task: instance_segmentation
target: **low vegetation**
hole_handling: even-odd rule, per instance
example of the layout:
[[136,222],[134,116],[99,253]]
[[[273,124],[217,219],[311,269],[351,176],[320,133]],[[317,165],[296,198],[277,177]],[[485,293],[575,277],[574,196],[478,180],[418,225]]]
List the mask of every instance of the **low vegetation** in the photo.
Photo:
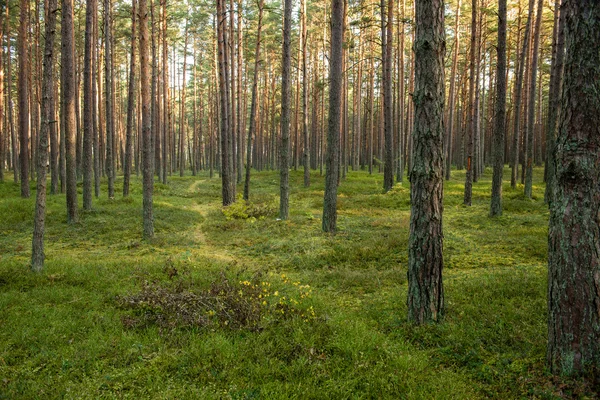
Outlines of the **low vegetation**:
[[276,398],[444,398],[461,399],[594,397],[592,384],[556,380],[545,370],[546,310],[547,209],[543,202],[542,170],[536,170],[533,200],[523,197],[523,188],[504,185],[504,216],[489,219],[490,170],[474,186],[473,207],[462,206],[463,173],[456,171],[445,187],[444,205],[446,317],[443,324],[416,327],[406,323],[406,265],[410,207],[408,183],[382,194],[382,175],[351,171],[339,189],[339,234],[333,237],[320,232],[324,180],[314,173],[311,188],[303,188],[302,171],[291,171],[290,219],[277,221],[278,172],[255,172],[250,202],[221,209],[220,180],[202,176],[171,177],[169,185],[155,184],[155,238],[148,242],[141,241],[141,180],[134,179],[130,198],[107,200],[105,187],[92,212],[82,214],[79,223],[67,226],[64,195],[49,196],[46,243],[46,267],[42,274],[29,273],[33,201],[19,198],[19,185],[0,183],[0,391],[0,398],[220,398],[241,399]]

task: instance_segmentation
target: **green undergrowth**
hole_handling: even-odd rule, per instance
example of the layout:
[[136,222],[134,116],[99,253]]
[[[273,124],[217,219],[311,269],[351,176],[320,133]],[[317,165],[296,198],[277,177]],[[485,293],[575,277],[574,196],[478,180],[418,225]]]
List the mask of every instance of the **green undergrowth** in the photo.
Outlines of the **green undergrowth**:
[[504,216],[489,218],[490,170],[474,186],[472,207],[462,205],[464,172],[453,170],[453,179],[445,183],[444,243],[446,315],[443,323],[419,328],[406,323],[406,271],[410,208],[409,184],[396,184],[389,193],[382,193],[383,175],[351,170],[339,188],[339,233],[333,237],[320,232],[324,178],[313,172],[310,187],[304,189],[302,171],[291,171],[290,219],[277,220],[279,179],[277,171],[253,172],[250,201],[222,209],[219,178],[206,175],[170,178],[168,185],[155,184],[155,239],[142,241],[141,180],[133,177],[131,196],[123,200],[117,183],[116,199],[107,199],[105,181],[91,212],[80,211],[79,223],[66,225],[65,195],[48,195],[45,270],[38,275],[28,272],[34,199],[19,199],[19,187],[11,182],[0,183],[0,398],[290,399],[388,398],[393,399],[564,398],[594,396],[584,383],[553,380],[544,367],[546,332],[546,256],[548,211],[543,202],[542,169],[535,171],[534,199],[524,198],[521,184],[515,190],[504,184]]

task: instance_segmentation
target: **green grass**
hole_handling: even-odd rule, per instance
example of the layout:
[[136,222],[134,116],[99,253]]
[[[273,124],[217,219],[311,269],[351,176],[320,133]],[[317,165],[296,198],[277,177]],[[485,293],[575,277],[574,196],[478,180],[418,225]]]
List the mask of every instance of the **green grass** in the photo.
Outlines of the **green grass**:
[[[171,177],[169,185],[155,184],[155,238],[147,243],[141,239],[141,181],[134,177],[131,198],[106,199],[106,186],[91,212],[81,212],[79,224],[67,225],[64,195],[48,196],[45,272],[37,275],[28,272],[34,199],[20,200],[18,185],[0,182],[0,398],[109,398],[306,399],[383,398],[398,399],[555,398],[586,395],[582,384],[554,381],[545,370],[546,306],[547,209],[543,203],[542,170],[536,170],[533,200],[524,198],[521,185],[515,190],[504,184],[504,216],[489,219],[490,170],[473,187],[473,207],[462,206],[464,172],[453,171],[453,179],[445,184],[444,245],[447,315],[444,323],[419,328],[406,323],[406,267],[410,209],[408,184],[397,185],[388,194],[382,194],[382,175],[351,171],[339,189],[339,233],[334,238],[320,232],[324,179],[313,173],[311,188],[303,188],[301,171],[291,171],[290,220],[278,222],[274,216],[244,219],[226,218],[220,206],[220,179],[202,176]],[[144,282],[171,285],[167,270],[172,267],[179,272],[175,279],[197,288],[206,288],[223,274],[233,281],[258,278],[289,294],[295,281],[312,286],[312,294],[301,307],[313,306],[317,318],[308,322],[298,316],[277,318],[266,315],[259,330],[230,329],[226,327],[176,327],[168,330],[151,324],[132,328],[123,323],[131,311],[119,307],[118,297],[139,293]],[[262,172],[253,174],[251,198],[260,205],[278,201],[278,172]]]

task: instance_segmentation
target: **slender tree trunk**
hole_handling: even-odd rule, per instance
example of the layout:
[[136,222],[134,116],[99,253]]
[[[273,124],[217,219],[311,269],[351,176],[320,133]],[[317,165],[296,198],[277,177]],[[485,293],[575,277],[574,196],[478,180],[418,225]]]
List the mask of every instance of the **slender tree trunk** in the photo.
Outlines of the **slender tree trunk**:
[[62,106],[65,144],[66,166],[66,186],[67,208],[67,219],[69,223],[73,223],[77,222],[77,191],[76,160],[76,147],[75,94],[74,37],[73,10],[73,0],[62,0],[61,15],[62,15],[61,28],[61,68],[62,72],[61,81],[61,100]]
[[552,204],[555,181],[555,144],[560,116],[561,99],[562,89],[562,78],[564,65],[565,36],[564,38],[566,12],[561,10],[562,0],[555,0],[555,11],[559,15],[555,19],[556,29],[555,58],[553,61],[549,97],[548,115],[546,133],[546,146],[547,150],[546,157],[546,186],[545,199],[548,204]]
[[283,220],[288,219],[289,209],[289,157],[290,115],[290,80],[291,58],[291,36],[292,14],[292,0],[284,0],[284,10],[283,45],[282,52],[283,56],[282,63],[282,81],[281,122],[280,170],[280,200],[279,217]]
[[21,198],[30,198],[29,175],[29,136],[30,132],[29,119],[29,89],[28,81],[29,55],[28,46],[29,14],[29,1],[25,0],[20,0],[20,17],[18,41],[18,95],[19,117],[20,167],[21,189]]
[[548,327],[548,340],[547,361],[553,373],[563,375],[579,375],[583,373],[597,373],[600,368],[600,253],[599,249],[600,237],[600,163],[600,99],[598,95],[600,88],[599,69],[600,53],[596,44],[600,42],[600,3],[594,0],[566,1],[560,13],[565,12],[565,57],[562,107],[560,115],[560,128],[556,144],[556,171],[553,201],[551,205],[549,230]]
[[162,62],[162,73],[163,95],[163,103],[162,107],[163,111],[162,120],[162,169],[162,183],[167,185],[167,180],[169,160],[168,158],[170,142],[169,141],[169,126],[170,122],[169,105],[168,71],[168,56],[167,39],[166,35],[167,31],[167,19],[166,0],[161,0],[162,16],[162,31],[161,35],[162,39],[162,49],[163,53]]
[[302,128],[304,145],[303,149],[304,187],[310,187],[310,149],[308,123],[308,85],[309,81],[307,67],[307,4],[307,0],[301,0],[301,19],[302,61]]
[[393,148],[393,119],[392,96],[392,60],[393,26],[393,5],[395,0],[387,0],[388,9],[387,12],[387,31],[384,35],[382,30],[382,38],[384,41],[382,44],[382,53],[384,61],[383,78],[384,103],[382,108],[383,110],[385,145],[384,164],[384,191],[389,191],[393,186],[394,177],[393,162],[394,155]]
[[513,107],[514,113],[513,137],[511,175],[511,187],[515,188],[516,186],[518,174],[520,133],[521,104],[522,94],[523,78],[526,67],[525,62],[529,49],[531,25],[534,5],[534,0],[529,0],[529,8],[523,43],[521,50],[520,62],[517,69],[516,78],[515,98]]
[[180,171],[180,176],[184,177],[185,161],[184,142],[184,138],[186,130],[185,112],[186,90],[186,82],[187,56],[188,35],[187,20],[185,29],[184,40],[183,75],[182,80],[180,112],[180,144],[179,142],[180,150],[180,163],[179,167]]
[[535,126],[535,114],[536,108],[535,106],[538,58],[540,37],[542,15],[543,13],[543,0],[538,0],[538,9],[536,18],[534,38],[531,66],[531,72],[529,92],[528,120],[527,127],[527,138],[528,142],[527,149],[526,175],[524,192],[526,197],[531,198],[532,196],[533,170],[533,161]]
[[54,91],[53,71],[54,55],[54,41],[56,26],[57,0],[47,0],[45,3],[45,22],[46,20],[43,66],[42,91],[43,95],[42,102],[42,122],[39,139],[39,147],[37,165],[37,183],[36,202],[34,222],[34,229],[32,243],[32,258],[31,269],[35,272],[41,272],[44,265],[44,241],[46,206],[46,166],[48,162],[49,132],[51,125],[56,123],[53,113]]
[[469,123],[467,145],[467,158],[466,173],[464,193],[464,205],[472,206],[472,186],[474,178],[474,171],[475,139],[477,133],[476,126],[476,115],[475,87],[477,78],[476,74],[477,28],[477,0],[472,0],[472,10],[470,52],[470,70],[469,93]]
[[457,4],[454,28],[455,39],[453,53],[451,74],[450,75],[449,104],[448,116],[446,120],[447,126],[446,148],[445,157],[446,162],[445,169],[445,179],[450,180],[451,176],[452,154],[452,148],[454,129],[454,118],[456,103],[456,81],[457,77],[456,75],[460,42],[460,29],[459,22],[460,18],[461,0],[458,0]]
[[227,206],[235,202],[235,196],[232,187],[231,158],[231,147],[229,109],[228,71],[227,52],[228,47],[225,8],[224,0],[217,0],[217,17],[219,69],[220,103],[221,159],[222,195],[223,206]]
[[105,40],[105,90],[106,94],[105,101],[105,108],[106,116],[105,120],[106,134],[106,173],[108,177],[108,198],[114,198],[114,160],[115,154],[113,153],[114,145],[114,122],[112,84],[112,38],[111,29],[112,7],[112,0],[105,0],[104,8],[105,18],[104,32]]
[[417,324],[441,321],[444,314],[444,294],[442,278],[443,260],[443,235],[442,224],[443,202],[443,152],[444,130],[443,124],[444,106],[444,60],[445,50],[444,7],[443,0],[416,0],[416,33],[414,46],[415,56],[415,88],[413,99],[415,108],[413,160],[411,171],[411,212],[409,244],[408,291],[408,320]]
[[331,17],[331,38],[330,61],[329,84],[329,113],[327,143],[326,168],[324,203],[322,226],[323,231],[328,233],[335,234],[337,229],[337,196],[339,144],[342,88],[343,76],[342,66],[343,60],[344,25],[344,0],[332,0]]
[[97,0],[87,0],[86,5],[85,44],[84,53],[83,90],[84,105],[83,103],[83,158],[82,162],[83,176],[83,206],[84,210],[88,211],[92,209],[92,192],[93,158],[94,130],[94,119],[93,115],[96,111],[93,107],[94,102],[92,86],[94,81],[92,59],[95,47],[94,37],[95,21],[95,16],[97,12]]
[[[141,84],[142,118],[143,154],[143,237],[148,240],[154,236],[153,215],[153,172],[152,167],[154,154],[151,138],[151,106],[150,89],[148,84]],[[149,82],[151,78],[149,68],[149,51],[148,12],[146,0],[140,0],[139,5],[139,34],[140,56],[140,78],[141,82],[145,83]]]
[[[136,65],[135,61],[136,35],[136,0],[132,0],[131,38],[130,57],[129,85],[128,90],[128,102],[127,113],[126,134],[125,157],[124,167],[123,196],[126,197],[129,195],[130,178],[131,175],[133,142],[132,134],[134,121],[133,117],[135,105],[135,71]],[[152,102],[154,102],[154,98],[152,98]]]
[[490,216],[498,216],[502,214],[502,181],[504,162],[504,140],[506,125],[506,58],[507,24],[507,0],[499,0],[498,23],[498,40],[497,55],[496,88],[495,123],[493,147],[493,158],[494,159]]
[[252,148],[253,138],[255,133],[257,102],[258,78],[260,62],[260,48],[262,27],[263,11],[264,0],[260,0],[258,5],[259,9],[258,20],[257,37],[255,55],[254,73],[253,80],[250,115],[249,128],[247,138],[246,169],[243,197],[245,201],[249,200],[249,190],[252,162]]

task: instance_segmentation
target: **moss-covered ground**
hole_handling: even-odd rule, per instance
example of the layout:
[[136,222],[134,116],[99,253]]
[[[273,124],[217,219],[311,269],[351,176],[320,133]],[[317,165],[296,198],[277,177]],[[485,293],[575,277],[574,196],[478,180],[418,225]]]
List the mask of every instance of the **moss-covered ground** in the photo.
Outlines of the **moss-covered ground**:
[[[48,196],[45,271],[35,275],[28,270],[35,191],[27,201],[19,198],[19,187],[11,182],[0,183],[0,398],[290,399],[403,398],[441,399],[593,397],[589,388],[580,382],[565,382],[551,377],[545,369],[546,311],[547,208],[543,201],[542,169],[535,175],[533,200],[524,198],[521,184],[516,190],[504,185],[504,216],[489,218],[491,172],[487,171],[473,189],[473,207],[462,206],[464,172],[453,171],[453,179],[444,185],[444,277],[447,309],[444,323],[417,328],[406,322],[406,270],[410,207],[408,183],[397,184],[391,192],[382,194],[382,175],[351,171],[339,188],[339,233],[332,237],[320,232],[324,179],[313,172],[311,188],[303,188],[301,170],[291,173],[290,220],[280,221],[268,213],[277,206],[278,172],[253,173],[250,211],[241,205],[223,212],[220,202],[220,180],[206,175],[170,178],[169,185],[155,184],[155,238],[147,242],[141,239],[141,180],[134,177],[131,197],[107,199],[104,185],[101,198],[94,200],[93,212],[81,212],[78,224],[66,225],[65,195]],[[188,288],[205,289],[220,278],[242,285],[246,280],[272,286],[269,293],[300,302],[287,310],[266,307],[255,330],[217,324],[167,327],[152,323],[131,324],[129,317],[145,313],[124,308],[120,299],[139,293],[146,282],[166,287],[181,279]],[[299,295],[298,285],[310,285],[310,295]],[[279,311],[292,313],[288,317],[277,316]]]

